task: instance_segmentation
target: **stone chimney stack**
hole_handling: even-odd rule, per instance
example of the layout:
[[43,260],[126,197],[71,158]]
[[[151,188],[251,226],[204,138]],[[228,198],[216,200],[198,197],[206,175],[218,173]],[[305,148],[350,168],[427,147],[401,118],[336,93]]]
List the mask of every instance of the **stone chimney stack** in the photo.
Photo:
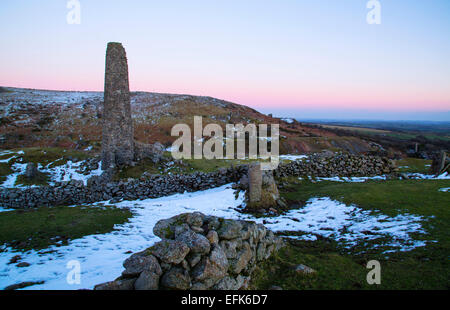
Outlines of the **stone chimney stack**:
[[129,88],[128,69],[126,53],[121,43],[116,43],[112,42],[107,45],[106,58],[104,96],[102,134],[102,169],[105,170],[119,166],[128,165],[134,160],[135,148],[133,137],[134,131],[131,116],[130,93]]

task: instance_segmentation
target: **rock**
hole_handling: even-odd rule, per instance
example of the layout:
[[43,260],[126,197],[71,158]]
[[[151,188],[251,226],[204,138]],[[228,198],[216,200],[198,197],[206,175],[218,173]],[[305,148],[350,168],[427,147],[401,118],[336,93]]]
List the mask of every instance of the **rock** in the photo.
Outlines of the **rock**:
[[231,265],[231,270],[234,274],[238,274],[243,270],[246,268],[252,257],[252,252],[250,246],[246,241],[243,245],[243,247],[237,255],[236,259],[232,260]]
[[26,262],[23,262],[19,263],[15,266],[18,267],[26,267],[30,266],[30,264]]
[[35,163],[31,162],[26,165],[25,176],[29,179],[33,179],[37,176],[38,172],[37,165]]
[[18,262],[20,259],[21,261],[21,257],[20,255],[16,255],[12,257],[8,263],[9,264],[14,264]]
[[249,201],[252,203],[258,202],[261,200],[262,188],[262,175],[261,164],[259,163],[253,163],[249,165],[248,177],[249,181]]
[[121,272],[123,277],[135,277],[139,276],[139,274],[145,270],[148,270],[154,272],[159,275],[161,275],[162,271],[157,259],[153,255],[149,255],[145,256],[142,251],[141,253],[137,253],[133,255],[126,259],[123,265],[125,267],[125,271]]
[[193,213],[187,214],[186,219],[187,224],[191,226],[192,227],[201,227],[203,224],[203,219],[206,216],[199,212],[195,212]]
[[199,212],[193,213],[186,213],[178,215],[168,219],[164,219],[157,222],[153,229],[154,234],[159,237],[163,239],[173,239],[177,235],[175,230],[177,229],[178,231],[177,233],[180,234],[190,228],[197,229],[195,230],[200,231],[199,229],[203,224],[203,219],[205,216]]
[[144,270],[140,275],[138,279],[136,280],[134,284],[134,288],[137,290],[155,290],[159,289],[159,283],[160,275],[154,272],[148,270]]
[[192,272],[192,276],[196,281],[203,282],[207,288],[212,287],[215,283],[226,275],[229,265],[225,254],[219,245],[214,247],[209,256],[204,258],[194,269]]
[[273,285],[268,289],[271,290],[283,290],[282,287],[274,285]]
[[173,218],[165,219],[158,221],[155,225],[153,229],[153,233],[162,239],[171,239],[175,237],[175,225],[176,219],[174,216]]
[[301,264],[300,264],[295,267],[295,271],[299,274],[303,274],[307,275],[314,274],[317,272],[315,270],[305,265]]
[[237,247],[243,244],[242,243],[242,241],[240,242],[241,244],[238,245],[238,242],[235,240],[231,241],[227,240],[222,240],[221,242],[220,240],[220,245],[226,255],[227,258],[230,259],[236,258],[237,254]]
[[124,279],[122,280],[117,280],[97,285],[94,288],[94,290],[133,290],[136,279]]
[[[188,231],[192,231],[189,226],[188,224],[184,223],[179,225],[174,226],[175,235],[175,239],[176,239],[181,235]],[[172,237],[171,239],[173,239]]]
[[206,223],[207,228],[210,230],[215,230],[219,229],[219,228],[221,224],[218,217],[212,216],[206,216],[204,220]]
[[184,243],[179,241],[169,240],[164,240],[157,243],[152,247],[150,249],[151,253],[161,260],[165,262],[176,264],[181,263],[189,252],[190,248]]
[[229,276],[227,276],[220,280],[214,287],[215,290],[237,290],[241,289],[244,285],[248,278],[240,275],[239,275],[235,278],[233,278]]
[[237,238],[240,236],[243,225],[239,222],[237,221],[224,219],[222,223],[219,230],[217,232],[220,238],[221,239],[225,239],[229,240]]
[[185,231],[181,234],[177,236],[175,240],[182,242],[187,245],[192,253],[206,254],[209,253],[210,249],[210,243],[208,239],[204,236],[200,234],[196,233],[191,230],[186,230],[188,231]]
[[135,159],[138,161],[148,158],[152,160],[155,164],[161,161],[162,160],[165,149],[163,145],[161,143],[157,142],[153,144],[147,144],[136,141],[134,142],[135,148]]
[[206,236],[206,237],[210,243],[211,244],[213,245],[218,244],[219,240],[219,237],[216,231],[212,230],[210,230]]
[[44,284],[46,282],[44,281],[36,281],[34,282],[30,281],[26,281],[28,282],[23,282],[11,285],[4,288],[3,290],[15,290],[31,286],[36,285]]
[[190,267],[194,267],[201,260],[202,256],[201,254],[197,253],[191,253],[187,256],[187,260],[190,266]]
[[239,187],[242,189],[246,190],[248,189],[249,181],[248,177],[249,176],[245,175],[244,176],[243,175],[239,181]]
[[191,280],[188,272],[185,270],[181,268],[177,267],[174,267],[171,269],[162,276],[161,281],[161,285],[165,287],[165,288],[179,290],[186,290],[190,288],[191,286]]

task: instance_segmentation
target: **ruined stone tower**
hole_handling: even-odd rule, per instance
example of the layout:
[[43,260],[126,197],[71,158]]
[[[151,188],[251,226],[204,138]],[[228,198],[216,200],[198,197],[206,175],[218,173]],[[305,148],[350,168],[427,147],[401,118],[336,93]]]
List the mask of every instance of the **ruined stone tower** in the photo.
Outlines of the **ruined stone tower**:
[[128,69],[126,53],[121,43],[116,43],[112,42],[107,45],[106,58],[104,96],[102,134],[102,169],[105,170],[119,166],[128,165],[134,160],[135,148],[133,137],[133,125],[131,117],[130,95],[129,88]]

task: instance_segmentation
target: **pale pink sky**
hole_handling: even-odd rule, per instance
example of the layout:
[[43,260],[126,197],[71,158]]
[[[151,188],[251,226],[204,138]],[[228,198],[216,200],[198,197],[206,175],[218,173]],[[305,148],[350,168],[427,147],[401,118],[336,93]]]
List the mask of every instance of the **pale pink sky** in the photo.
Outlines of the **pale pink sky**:
[[414,117],[426,116],[423,112],[432,113],[426,118],[450,120],[450,5],[448,1],[440,0],[431,2],[398,0],[394,2],[382,2],[382,25],[367,25],[366,20],[367,9],[364,1],[287,1],[282,3],[250,0],[244,3],[232,0],[220,3],[202,0],[182,1],[175,0],[170,5],[161,1],[134,1],[130,3],[101,0],[93,1],[80,0],[82,7],[82,21],[80,25],[67,25],[66,20],[67,10],[64,1],[4,0],[0,2],[0,27],[5,34],[0,52],[0,85],[44,89],[67,90],[103,90],[104,58],[107,41],[118,41],[124,44],[129,58],[130,86],[132,90],[205,95],[232,101],[266,111],[275,110],[281,116],[302,117],[303,110],[315,110],[318,118],[332,116],[332,110],[347,109],[350,116],[359,117],[359,110],[372,111],[387,117],[401,116],[406,112],[416,113]]

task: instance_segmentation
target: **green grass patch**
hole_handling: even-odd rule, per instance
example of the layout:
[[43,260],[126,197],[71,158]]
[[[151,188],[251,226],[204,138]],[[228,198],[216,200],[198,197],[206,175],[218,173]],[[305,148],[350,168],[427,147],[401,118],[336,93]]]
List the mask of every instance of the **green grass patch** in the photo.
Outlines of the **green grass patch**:
[[[408,213],[424,216],[428,218],[421,223],[427,234],[412,237],[429,241],[425,247],[420,247],[408,252],[384,253],[384,248],[367,249],[365,244],[350,251],[343,249],[336,241],[320,238],[315,242],[299,241],[293,242],[268,261],[260,265],[253,277],[252,288],[265,289],[275,284],[285,289],[448,289],[450,285],[450,211],[450,193],[439,192],[439,188],[450,187],[450,180],[393,180],[382,182],[351,183],[295,181],[291,178],[286,180],[291,184],[280,193],[292,204],[302,205],[311,197],[328,197],[349,204],[354,204],[366,210],[376,210],[390,216]],[[379,260],[382,268],[381,285],[368,285],[366,281],[367,271],[366,266],[367,262],[374,259]],[[317,275],[304,275],[296,273],[292,267],[298,264],[304,264],[317,270]]]
[[256,160],[224,159],[183,159],[181,163],[175,163],[170,154],[171,153],[165,153],[165,158],[162,162],[155,164],[151,160],[147,159],[142,160],[134,166],[125,167],[118,171],[115,176],[115,180],[133,178],[135,179],[141,177],[144,172],[152,174],[186,174],[193,173],[198,171],[207,173],[216,171],[221,168],[227,168],[232,166],[236,166],[249,163]]
[[[73,150],[53,147],[54,148],[28,148],[20,149],[25,153],[17,157],[22,159],[22,161],[27,163],[32,162],[38,164],[46,165],[53,162],[58,161],[54,165],[61,165],[65,164],[68,160],[77,161],[84,160],[90,157],[88,153],[80,151]],[[11,161],[15,161],[14,159]]]
[[[75,162],[88,159],[92,156],[87,152],[80,151],[55,147],[42,148],[36,147],[31,147],[33,148],[12,149],[10,154],[5,154],[0,156],[0,160],[11,159],[7,164],[11,165],[17,162],[23,163],[27,163],[32,162],[38,164],[46,165],[52,163],[51,167],[65,164],[67,161],[71,160]],[[18,154],[21,150],[24,154]]]
[[18,250],[28,250],[33,249],[38,250],[46,248],[51,245],[66,244],[71,240],[94,234],[101,234],[109,232],[113,230],[115,224],[121,224],[126,222],[132,215],[130,211],[112,206],[96,207],[87,207],[83,206],[71,207],[42,207],[37,209],[10,211],[0,213],[0,244],[6,244]]
[[432,164],[432,161],[430,160],[421,159],[417,158],[406,158],[396,161],[397,167],[399,167],[399,171],[401,172],[422,173],[429,173],[430,171],[430,166],[428,166]]
[[[260,263],[252,275],[251,289],[267,289],[274,285],[279,286],[286,290],[344,290],[377,289],[384,290],[409,289],[413,290],[424,289],[439,289],[444,290],[449,288],[449,266],[445,257],[434,256],[429,254],[424,249],[418,249],[411,252],[396,254],[387,257],[375,254],[357,255],[343,253],[334,242],[327,240],[320,240],[312,242],[300,241],[289,242],[287,246],[274,255],[268,260]],[[365,279],[369,271],[366,267],[368,262],[374,259],[379,260],[381,267],[381,285],[369,285]],[[308,275],[296,273],[294,267],[299,264],[303,264],[316,270],[315,274]]]
[[6,180],[7,176],[13,173],[12,168],[11,170],[11,165],[8,163],[0,163],[0,182],[4,182]]
[[136,179],[141,177],[144,172],[147,172],[151,174],[158,174],[159,172],[159,167],[156,163],[155,165],[151,160],[145,159],[139,162],[134,166],[125,167],[117,172],[115,176],[115,180],[132,178]]
[[31,179],[30,179],[23,174],[17,176],[17,178],[15,183],[16,187],[17,185],[30,186],[35,185],[40,186],[44,186],[48,185],[50,178],[48,174],[37,171],[37,173],[35,177]]

